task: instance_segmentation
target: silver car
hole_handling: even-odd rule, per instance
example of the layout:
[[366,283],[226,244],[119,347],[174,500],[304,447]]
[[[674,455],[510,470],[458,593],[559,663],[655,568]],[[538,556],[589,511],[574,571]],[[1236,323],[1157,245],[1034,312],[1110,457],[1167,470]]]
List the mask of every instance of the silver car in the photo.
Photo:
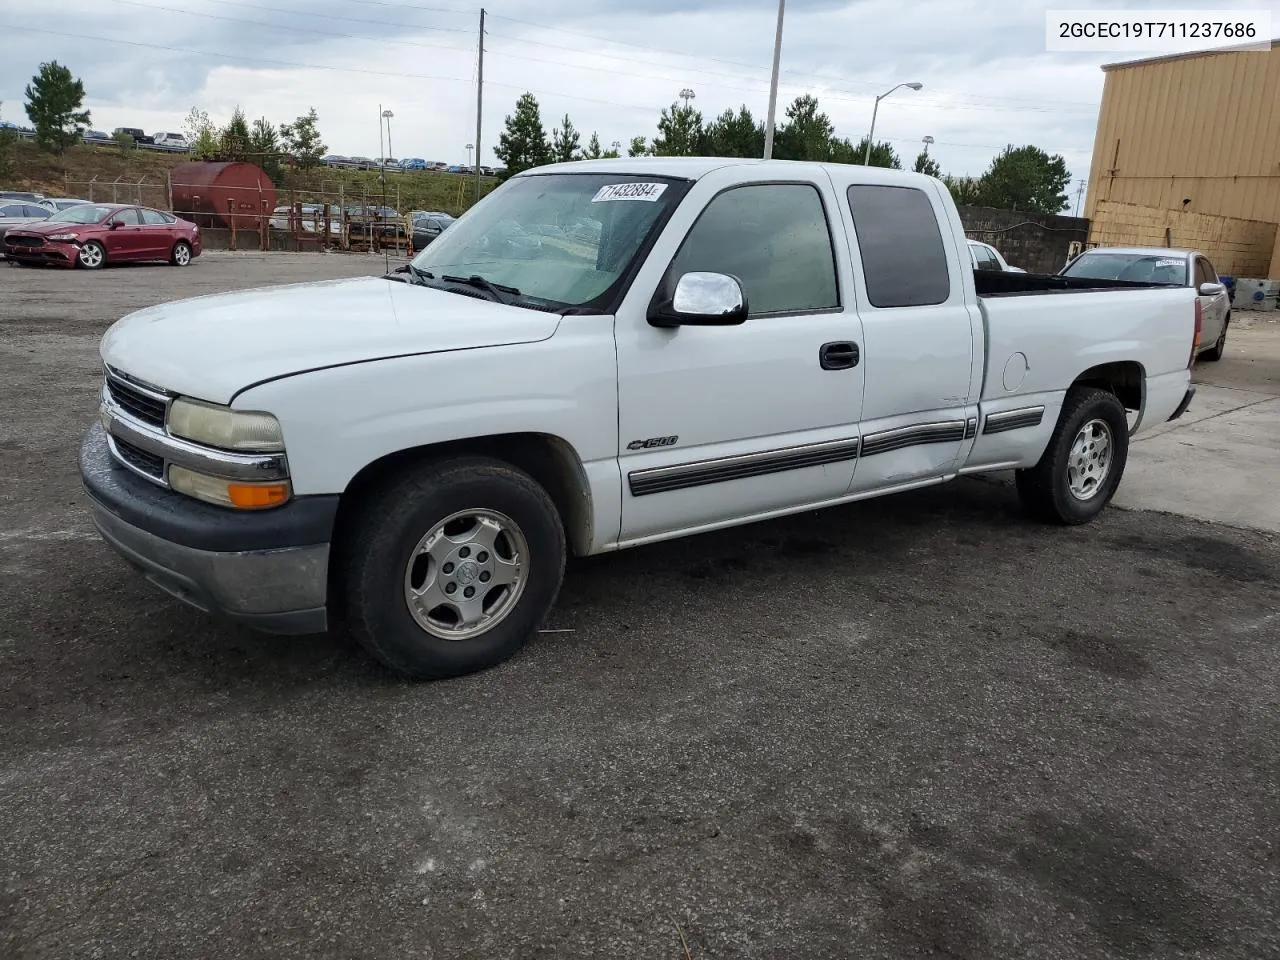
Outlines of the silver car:
[[1160,283],[1194,287],[1197,291],[1202,313],[1202,331],[1197,357],[1207,361],[1216,361],[1222,358],[1230,317],[1231,304],[1226,286],[1222,283],[1212,264],[1204,254],[1194,250],[1147,247],[1095,248],[1085,251],[1069,262],[1060,272],[1062,276]]
[[0,200],[0,258],[3,258],[3,238],[9,229],[46,219],[51,215],[51,211],[47,210],[37,202]]

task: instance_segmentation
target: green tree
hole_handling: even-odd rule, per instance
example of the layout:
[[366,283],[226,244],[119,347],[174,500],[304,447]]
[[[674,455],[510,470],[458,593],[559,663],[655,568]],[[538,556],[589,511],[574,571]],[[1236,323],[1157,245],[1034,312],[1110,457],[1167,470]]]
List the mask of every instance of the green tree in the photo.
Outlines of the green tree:
[[263,169],[275,185],[280,186],[283,180],[283,171],[279,160],[280,146],[278,133],[274,125],[263,117],[254,121],[249,138],[249,147],[251,159]]
[[658,123],[658,136],[652,143],[652,154],[658,156],[694,156],[703,152],[704,132],[701,112],[692,107],[672,103],[671,108],[664,108]]
[[942,181],[951,194],[954,201],[958,206],[971,206],[983,204],[984,185],[980,178],[947,175],[942,177]]
[[941,177],[941,168],[933,158],[929,157],[926,151],[922,151],[918,155],[913,166],[914,172],[921,173],[934,177]]
[[641,136],[635,136],[629,141],[628,150],[628,157],[646,156],[651,155],[651,150],[645,137]]
[[219,132],[219,152],[225,161],[243,162],[249,159],[251,135],[245,116],[241,108],[237,105],[228,124]]
[[19,138],[15,130],[3,127],[0,131],[0,181],[9,181],[15,179],[17,172],[17,166],[16,157]]
[[[844,163],[863,164],[866,156],[867,138],[865,134],[855,145],[846,139],[835,146],[833,160]],[[869,166],[897,169],[902,169],[901,159],[888,142],[881,141],[871,145]]]
[[567,113],[561,121],[561,125],[553,130],[552,138],[551,157],[553,162],[567,162],[576,158],[580,148],[580,133],[574,126]]
[[502,161],[509,175],[549,163],[552,153],[541,118],[538,100],[530,93],[526,92],[518,98],[514,114],[505,117],[505,128],[499,136],[499,144],[494,150],[495,155]]
[[604,156],[597,132],[593,131],[586,147],[579,155],[579,159],[599,159]]
[[297,118],[293,123],[280,125],[278,133],[280,140],[286,152],[291,155],[295,164],[302,169],[312,169],[319,166],[321,159],[327,150],[318,129],[318,114],[313,106],[306,114]]
[[196,160],[212,160],[217,156],[220,148],[218,136],[214,126],[207,113],[197,107],[193,106],[184,121],[184,127],[189,146],[189,155]]
[[137,142],[131,134],[122,131],[114,134],[112,138],[122,156],[129,156],[137,151]]
[[1061,155],[1049,155],[1038,147],[1028,145],[1018,148],[1008,145],[991,163],[982,178],[982,203],[987,206],[1052,214],[1058,213],[1066,207],[1068,198],[1065,189],[1071,178],[1064,159]]
[[602,155],[602,158],[609,159],[615,159],[620,157],[620,153],[617,147],[620,146],[619,141],[614,141],[609,150],[605,151]]
[[706,127],[706,147],[711,156],[724,157],[758,158],[763,156],[764,138],[764,126],[755,121],[749,109],[743,104],[736,113],[728,108]]
[[26,102],[25,110],[36,132],[36,142],[43,149],[59,154],[81,140],[81,130],[90,123],[90,111],[82,109],[85,95],[83,83],[72,75],[70,70],[56,61],[41,63],[39,72],[25,88]]
[[818,101],[809,94],[803,94],[795,99],[785,110],[786,120],[777,132],[774,155],[780,159],[811,161],[827,161],[832,159],[834,134],[834,127],[827,115],[818,109]]

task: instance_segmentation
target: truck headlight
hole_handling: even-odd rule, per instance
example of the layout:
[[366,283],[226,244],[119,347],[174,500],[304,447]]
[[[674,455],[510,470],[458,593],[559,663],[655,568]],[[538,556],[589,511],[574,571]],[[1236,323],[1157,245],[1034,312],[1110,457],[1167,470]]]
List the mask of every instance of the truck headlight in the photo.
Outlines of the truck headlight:
[[221,506],[252,510],[277,506],[288,501],[291,495],[291,486],[287,480],[266,482],[250,482],[230,480],[205,474],[171,463],[168,469],[168,482],[172,489],[196,499]]
[[179,398],[171,404],[168,419],[168,430],[172,435],[209,446],[234,451],[267,453],[284,451],[282,430],[276,418],[268,413],[236,411],[229,408],[183,398]]

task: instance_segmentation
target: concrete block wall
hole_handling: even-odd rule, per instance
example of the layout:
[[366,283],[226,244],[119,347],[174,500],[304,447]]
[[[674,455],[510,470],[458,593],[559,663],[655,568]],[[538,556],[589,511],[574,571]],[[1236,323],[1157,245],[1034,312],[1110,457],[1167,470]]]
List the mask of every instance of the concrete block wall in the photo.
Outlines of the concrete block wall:
[[1096,204],[1089,232],[1089,242],[1104,246],[1167,246],[1196,249],[1206,254],[1220,274],[1241,277],[1273,277],[1280,264],[1274,261],[1278,248],[1277,223],[1155,208],[1100,199]]
[[1074,241],[1083,244],[1088,238],[1089,220],[1082,218],[1031,213],[976,206],[959,206],[959,212],[967,237],[989,244],[997,249],[1010,264],[1034,273],[1054,274],[1068,261],[1070,245]]

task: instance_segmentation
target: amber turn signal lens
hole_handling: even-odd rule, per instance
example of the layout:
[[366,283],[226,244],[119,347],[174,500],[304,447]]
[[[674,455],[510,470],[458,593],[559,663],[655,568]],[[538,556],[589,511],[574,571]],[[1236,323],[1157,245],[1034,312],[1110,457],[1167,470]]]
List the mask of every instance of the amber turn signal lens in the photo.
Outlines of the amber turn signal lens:
[[243,509],[256,509],[278,505],[289,499],[290,493],[289,485],[284,483],[274,484],[243,484],[231,482],[227,484],[227,495],[233,506]]

